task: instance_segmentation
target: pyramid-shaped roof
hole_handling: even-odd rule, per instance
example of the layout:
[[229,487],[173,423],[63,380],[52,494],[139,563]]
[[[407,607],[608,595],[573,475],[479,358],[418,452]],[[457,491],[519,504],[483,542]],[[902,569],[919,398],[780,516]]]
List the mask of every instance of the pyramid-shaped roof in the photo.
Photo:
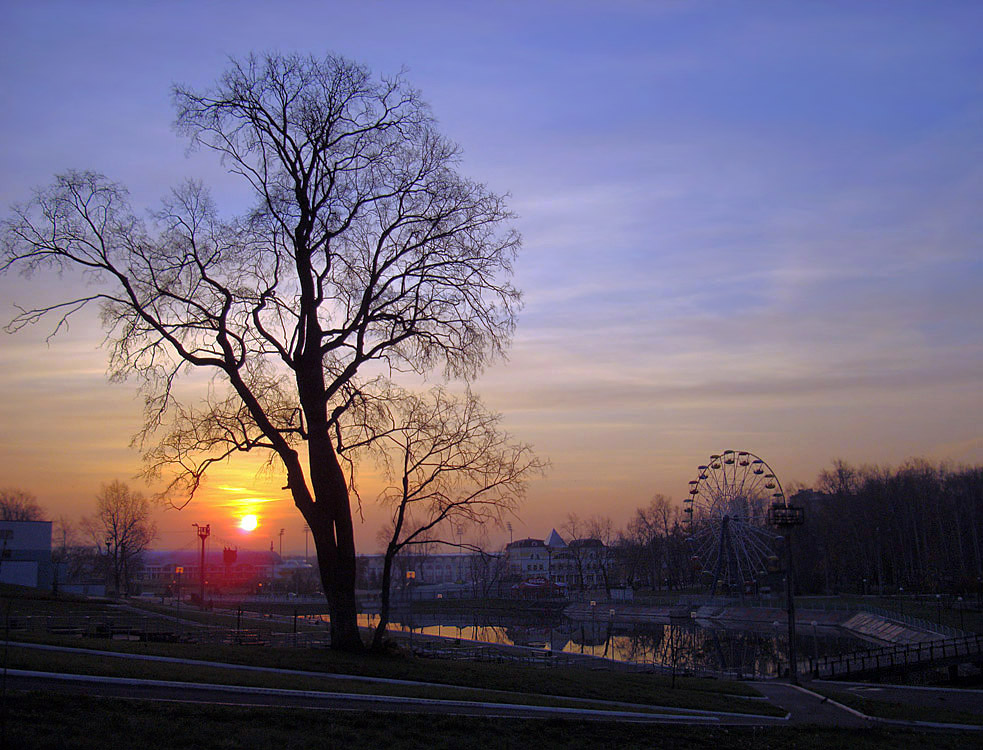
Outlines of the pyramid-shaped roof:
[[552,548],[565,548],[567,545],[555,528],[553,528],[545,543],[546,546]]

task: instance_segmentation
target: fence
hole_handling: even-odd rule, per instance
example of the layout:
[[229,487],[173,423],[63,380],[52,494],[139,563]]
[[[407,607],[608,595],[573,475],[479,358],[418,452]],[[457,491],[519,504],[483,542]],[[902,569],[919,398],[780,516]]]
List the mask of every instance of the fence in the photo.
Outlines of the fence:
[[913,644],[889,646],[799,662],[800,671],[811,673],[816,678],[828,677],[832,678],[853,676],[865,673],[875,673],[892,670],[903,670],[973,661],[983,661],[983,635],[970,635],[957,638]]
[[270,618],[268,625],[256,626],[254,615],[246,627],[211,625],[168,617],[102,613],[62,616],[40,615],[10,617],[4,629],[15,637],[18,633],[45,634],[79,637],[151,642],[244,645],[264,645],[284,647],[313,647],[331,645],[327,626],[312,628],[306,621],[288,617]]

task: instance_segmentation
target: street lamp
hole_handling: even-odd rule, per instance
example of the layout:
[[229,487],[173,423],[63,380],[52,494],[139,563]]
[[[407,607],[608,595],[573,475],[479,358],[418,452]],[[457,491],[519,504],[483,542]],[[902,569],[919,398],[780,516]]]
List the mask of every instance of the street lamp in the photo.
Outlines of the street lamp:
[[114,559],[111,547],[113,540],[111,537],[107,537],[106,541],[107,555],[107,561],[112,565],[113,577],[112,579],[115,584],[115,589],[114,593],[118,594],[119,589],[118,570],[115,559]]
[[191,523],[195,528],[201,543],[200,561],[199,568],[199,602],[200,608],[203,612],[205,608],[205,543],[210,534],[210,524],[202,526],[196,523]]
[[[591,599],[590,603],[592,619],[592,625],[591,640],[596,639],[597,630],[596,621],[596,601]],[[591,651],[592,655],[596,655],[596,644],[591,643]]]
[[899,591],[899,600],[900,612],[902,620],[904,619],[904,609],[903,604],[904,606],[903,594],[904,588],[899,586],[898,593]]
[[804,524],[804,508],[790,505],[782,497],[769,508],[768,519],[769,523],[785,534],[786,560],[786,588],[788,631],[788,650],[789,674],[791,683],[797,685],[798,681],[795,648],[795,622],[793,573],[791,548],[792,528]]
[[177,619],[180,628],[180,615],[181,593],[181,578],[183,571],[183,566],[177,566],[175,570],[177,578]]

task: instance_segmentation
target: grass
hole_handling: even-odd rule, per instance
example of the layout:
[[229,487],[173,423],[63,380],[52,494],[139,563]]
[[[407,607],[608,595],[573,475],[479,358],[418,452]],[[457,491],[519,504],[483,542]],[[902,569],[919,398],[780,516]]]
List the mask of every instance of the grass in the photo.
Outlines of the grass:
[[[656,747],[683,750],[712,747],[716,750],[763,750],[794,747],[803,750],[872,750],[876,748],[906,748],[918,741],[910,731],[890,729],[845,730],[811,727],[739,728],[644,725],[562,719],[518,720],[414,714],[392,714],[158,703],[69,695],[25,693],[7,695],[5,738],[8,746],[32,750],[63,748],[103,750],[107,747],[139,747],[143,750],[196,750],[208,748],[274,747],[281,750],[321,747],[387,748],[441,750],[469,747],[498,750],[534,747],[538,750],[572,750],[614,747],[624,750]],[[970,746],[978,737],[958,733],[933,733],[929,741],[934,750],[954,750]]]
[[756,694],[749,685],[711,680],[677,680],[679,687],[671,689],[668,678],[656,675],[618,673],[574,668],[539,669],[521,666],[419,659],[404,655],[351,655],[319,650],[183,645],[49,637],[44,642],[70,646],[307,671],[394,678],[465,687],[471,690],[429,687],[387,686],[350,680],[293,676],[279,676],[209,667],[108,659],[98,656],[9,648],[9,667],[143,678],[396,695],[496,702],[521,702],[539,705],[574,705],[558,699],[573,698],[675,708],[690,708],[778,716],[785,713],[768,702],[748,699]]
[[[568,698],[657,706],[777,715],[783,713],[767,702],[747,699],[759,696],[746,684],[721,680],[678,677],[674,689],[667,675],[631,673],[573,667],[536,668],[531,666],[417,658],[408,653],[354,655],[323,649],[298,649],[214,644],[154,643],[76,637],[38,632],[11,632],[11,638],[67,646],[296,670],[399,679],[468,688],[483,699],[491,699],[488,690],[522,694],[522,701],[537,702]],[[274,679],[210,667],[186,667],[52,653],[45,654],[12,647],[10,665],[31,668],[167,679],[209,681],[275,685],[252,681]],[[68,617],[82,609],[108,616],[119,614],[119,608],[107,602],[94,602],[73,597],[54,597],[6,588],[0,615],[10,606],[12,618],[42,615]],[[371,692],[383,690],[361,682],[332,680],[329,687],[322,678],[309,678],[318,683],[314,689]],[[230,623],[226,616],[182,609],[182,618],[193,615],[205,624]],[[435,688],[412,688],[425,697],[464,697],[458,689],[444,693]],[[288,684],[277,682],[275,686],[297,687],[310,684],[291,677]],[[399,693],[412,694],[408,688],[399,688]],[[143,608],[157,611],[159,604]]]
[[[114,659],[93,655],[38,651],[11,646],[7,662],[8,668],[78,674],[285,689],[413,697],[431,699],[501,703],[520,703],[529,705],[612,710],[611,704],[592,703],[541,695],[518,695],[471,688],[435,687],[362,682],[351,679],[280,674],[227,669],[219,667]],[[736,704],[727,704],[734,712],[750,712],[767,711],[772,706],[749,704],[739,698]],[[630,709],[645,712],[645,708]]]
[[810,685],[809,689],[870,716],[888,719],[975,725],[983,725],[983,713],[972,713],[935,706],[924,706],[909,702],[900,702],[874,699],[851,692]]

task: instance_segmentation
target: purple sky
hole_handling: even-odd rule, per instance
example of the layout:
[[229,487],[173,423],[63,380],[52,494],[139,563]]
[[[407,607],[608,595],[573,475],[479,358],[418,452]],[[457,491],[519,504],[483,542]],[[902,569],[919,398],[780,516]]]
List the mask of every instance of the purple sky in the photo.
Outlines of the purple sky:
[[[227,56],[265,50],[341,53],[387,75],[401,69],[429,100],[446,134],[463,145],[465,172],[512,196],[526,244],[516,276],[527,300],[509,363],[491,368],[475,386],[493,408],[505,412],[508,429],[553,461],[550,475],[533,486],[516,533],[543,536],[569,513],[610,515],[617,526],[657,491],[681,500],[695,467],[710,453],[730,448],[761,454],[785,481],[810,482],[833,458],[894,465],[913,455],[964,462],[983,461],[983,231],[983,5],[975,2],[307,2],[88,2],[0,3],[0,203],[7,207],[66,168],[96,169],[129,186],[136,205],[148,207],[185,176],[204,178],[229,213],[245,208],[249,196],[208,154],[185,155],[186,144],[172,132],[171,83],[206,87],[222,72]],[[30,488],[55,516],[88,513],[100,482],[135,474],[140,457],[127,446],[140,421],[134,388],[107,385],[98,329],[90,318],[45,347],[41,330],[3,339],[0,355],[0,484]],[[235,508],[235,497],[268,500],[267,526],[287,527],[287,547],[303,546],[302,519],[274,489],[280,483],[243,464],[216,478],[206,504]],[[59,282],[0,278],[0,314],[58,291]],[[202,507],[167,516],[161,527],[182,534],[206,511]],[[359,534],[364,550],[373,546],[379,515],[369,505]]]

